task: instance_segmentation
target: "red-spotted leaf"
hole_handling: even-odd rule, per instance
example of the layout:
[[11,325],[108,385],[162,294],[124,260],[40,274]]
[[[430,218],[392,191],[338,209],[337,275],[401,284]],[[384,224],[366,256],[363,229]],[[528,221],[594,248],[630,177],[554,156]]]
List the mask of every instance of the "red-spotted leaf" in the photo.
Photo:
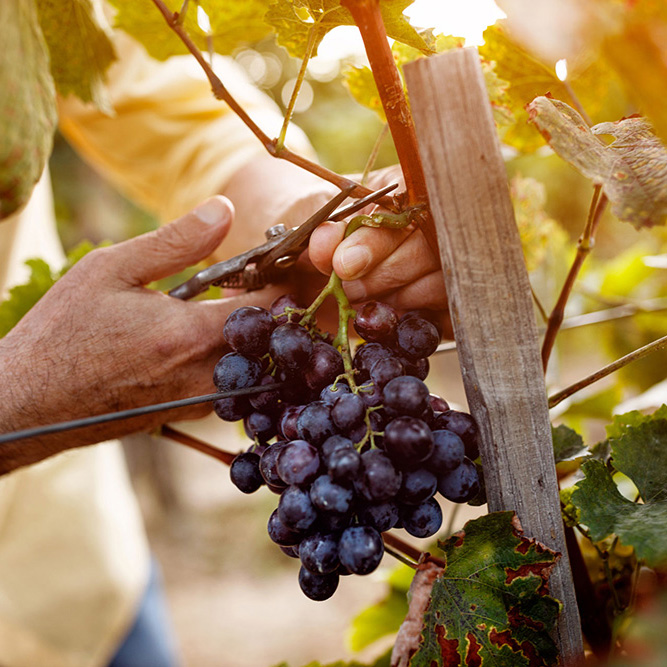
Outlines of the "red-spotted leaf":
[[[610,201],[613,213],[621,220],[633,224],[637,229],[664,223],[667,218],[667,149],[653,133],[647,121],[638,117],[627,118],[614,123],[608,122],[589,128],[581,116],[564,102],[542,96],[534,99],[527,107],[530,118],[548,143],[560,156],[597,184],[601,184],[604,192]],[[615,139],[608,145],[600,137],[608,134]]]
[[462,530],[441,544],[447,567],[434,581],[428,606],[424,615],[420,642],[409,663],[410,667],[496,666],[529,667],[548,667],[558,664],[557,649],[550,635],[560,610],[560,603],[548,595],[549,576],[559,555],[524,534],[513,512],[490,514],[467,523]]

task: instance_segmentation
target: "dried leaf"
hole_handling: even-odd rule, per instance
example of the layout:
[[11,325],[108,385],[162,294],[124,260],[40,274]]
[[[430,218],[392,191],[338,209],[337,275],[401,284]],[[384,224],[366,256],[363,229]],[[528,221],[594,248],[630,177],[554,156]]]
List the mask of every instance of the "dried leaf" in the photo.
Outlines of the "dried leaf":
[[34,186],[40,177],[52,148],[53,136],[57,119],[54,82],[50,73],[48,51],[38,21],[36,10],[32,0],[1,0],[0,5],[0,22],[3,32],[3,41],[0,50],[0,170],[0,220],[14,213],[28,201]]
[[36,0],[40,24],[50,53],[50,68],[59,94],[63,96],[74,94],[85,102],[94,102],[101,110],[110,111],[110,106],[104,91],[105,74],[112,62],[117,58],[109,36],[109,30],[103,16],[99,16],[90,0]]
[[[620,219],[641,228],[664,223],[667,216],[667,150],[653,133],[646,120],[635,117],[611,123],[601,123],[590,129],[576,111],[563,102],[546,97],[538,97],[527,106],[532,121],[549,144],[560,156],[593,181],[601,185],[611,204],[613,213]],[[598,135],[612,135],[616,140],[607,146]]]

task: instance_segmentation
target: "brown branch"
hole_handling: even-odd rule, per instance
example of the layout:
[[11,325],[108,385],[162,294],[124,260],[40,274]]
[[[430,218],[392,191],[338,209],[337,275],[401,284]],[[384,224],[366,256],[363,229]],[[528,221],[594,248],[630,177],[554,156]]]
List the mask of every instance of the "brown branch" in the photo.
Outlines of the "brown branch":
[[215,447],[198,439],[178,431],[167,425],[161,426],[161,435],[167,438],[214,458],[226,465],[230,465],[238,454],[226,451]]
[[[354,186],[350,196],[361,197],[371,193],[369,189],[344,176],[338,174],[301,156],[294,153],[285,147],[278,147],[278,139],[271,139],[251,118],[229,92],[181,24],[179,12],[171,12],[162,0],[152,0],[163,16],[169,26],[181,40],[188,50],[195,58],[207,76],[213,93],[216,98],[225,102],[259,140],[270,155],[286,160],[335,185],[342,190]],[[384,197],[379,203],[391,210],[395,210],[396,206],[393,197]]]
[[627,365],[667,346],[667,336],[664,336],[634,351],[607,365],[590,375],[549,397],[549,408],[553,408],[568,397],[605,377]]
[[[379,0],[341,0],[341,5],[349,10],[360,31],[371,68],[394,142],[403,173],[408,195],[408,203],[413,205],[428,205],[428,195],[412,116],[404,90],[402,80],[390,48],[380,8]],[[435,257],[439,256],[436,229],[427,206],[419,224]]]
[[576,255],[556,303],[549,317],[541,352],[543,369],[546,373],[549,359],[564,317],[565,308],[583,263],[593,247],[596,230],[607,203],[607,196],[601,193],[601,185],[596,185],[594,191],[587,222],[583,233],[578,243]]

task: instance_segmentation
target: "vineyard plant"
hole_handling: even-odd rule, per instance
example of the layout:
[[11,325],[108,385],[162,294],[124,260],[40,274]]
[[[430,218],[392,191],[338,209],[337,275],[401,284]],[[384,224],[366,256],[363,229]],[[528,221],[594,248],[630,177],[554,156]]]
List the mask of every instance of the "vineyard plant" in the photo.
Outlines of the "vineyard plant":
[[[531,4],[502,0],[507,18],[485,29],[483,45],[470,56],[482,83],[494,147],[499,151],[518,252],[498,255],[524,278],[534,333],[512,330],[513,300],[524,282],[506,285],[507,302],[496,300],[497,314],[468,323],[471,303],[454,302],[448,310],[397,310],[381,302],[351,303],[335,271],[313,303],[300,303],[287,294],[267,309],[241,308],[220,324],[231,350],[216,365],[214,379],[220,392],[262,385],[263,393],[217,400],[214,411],[226,421],[242,421],[249,440],[237,456],[208,451],[229,464],[232,482],[245,494],[266,486],[277,495],[266,537],[298,561],[293,583],[317,604],[327,605],[342,575],[369,575],[384,558],[397,560],[385,594],[353,621],[352,644],[359,650],[392,635],[392,647],[367,667],[541,666],[568,665],[647,667],[667,665],[667,461],[667,239],[667,4],[658,0],[577,0]],[[346,237],[362,228],[411,229],[423,234],[434,257],[445,257],[447,219],[439,220],[433,203],[443,194],[434,192],[419,122],[426,102],[413,74],[425,59],[443,63],[466,48],[462,38],[410,23],[407,0],[109,0],[113,25],[141,43],[153,59],[190,56],[208,77],[213,95],[239,115],[271,156],[292,162],[356,198],[369,194],[368,177],[387,153],[400,164],[401,187],[381,200],[381,207],[348,221]],[[0,215],[5,218],[24,206],[50,155],[57,121],[56,97],[72,95],[109,112],[103,89],[107,70],[117,57],[102,18],[89,0],[3,0],[3,91],[0,101]],[[538,458],[554,479],[525,479],[526,464],[515,461],[516,477],[493,458],[496,416],[469,397],[471,414],[429,390],[429,356],[458,348],[463,377],[472,375],[471,360],[488,351],[470,348],[467,325],[482,332],[501,314],[512,334],[493,354],[514,344],[536,352],[538,382],[528,388],[548,422]],[[339,26],[356,26],[365,44],[368,66],[350,65],[338,76],[355,102],[375,113],[380,130],[371,153],[351,156],[360,174],[352,177],[291,151],[287,143],[288,125],[299,121],[298,100],[324,37]],[[293,89],[285,101],[285,122],[278,136],[269,136],[236,101],[216,72],[214,53],[232,57],[251,47],[276,51],[297,64]],[[13,289],[0,307],[0,331],[3,336],[58,278],[43,261],[33,260],[31,281]],[[557,510],[553,526],[539,536],[527,528],[544,507],[524,508],[502,484],[524,490],[545,484]],[[454,532],[456,504],[486,505],[492,510]],[[447,270],[449,295],[466,294],[457,269],[465,259],[454,252]],[[317,312],[324,303],[337,307],[337,330],[325,331]],[[438,96],[469,100],[445,76]],[[501,396],[509,420],[523,421],[512,409],[513,396]],[[532,446],[513,443],[517,459]],[[500,221],[482,220],[490,235]],[[530,433],[520,422],[507,432]]]

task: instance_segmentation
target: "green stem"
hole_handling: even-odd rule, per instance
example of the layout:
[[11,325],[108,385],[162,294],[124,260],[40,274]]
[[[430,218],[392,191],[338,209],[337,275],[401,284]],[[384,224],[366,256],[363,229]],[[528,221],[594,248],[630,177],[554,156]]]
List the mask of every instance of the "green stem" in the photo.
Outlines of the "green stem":
[[308,63],[312,55],[315,45],[318,28],[318,24],[314,23],[309,30],[308,40],[305,54],[300,67],[284,118],[283,124],[276,142],[276,149],[279,153],[283,149],[289,124],[292,118],[299,93],[305,78]]

